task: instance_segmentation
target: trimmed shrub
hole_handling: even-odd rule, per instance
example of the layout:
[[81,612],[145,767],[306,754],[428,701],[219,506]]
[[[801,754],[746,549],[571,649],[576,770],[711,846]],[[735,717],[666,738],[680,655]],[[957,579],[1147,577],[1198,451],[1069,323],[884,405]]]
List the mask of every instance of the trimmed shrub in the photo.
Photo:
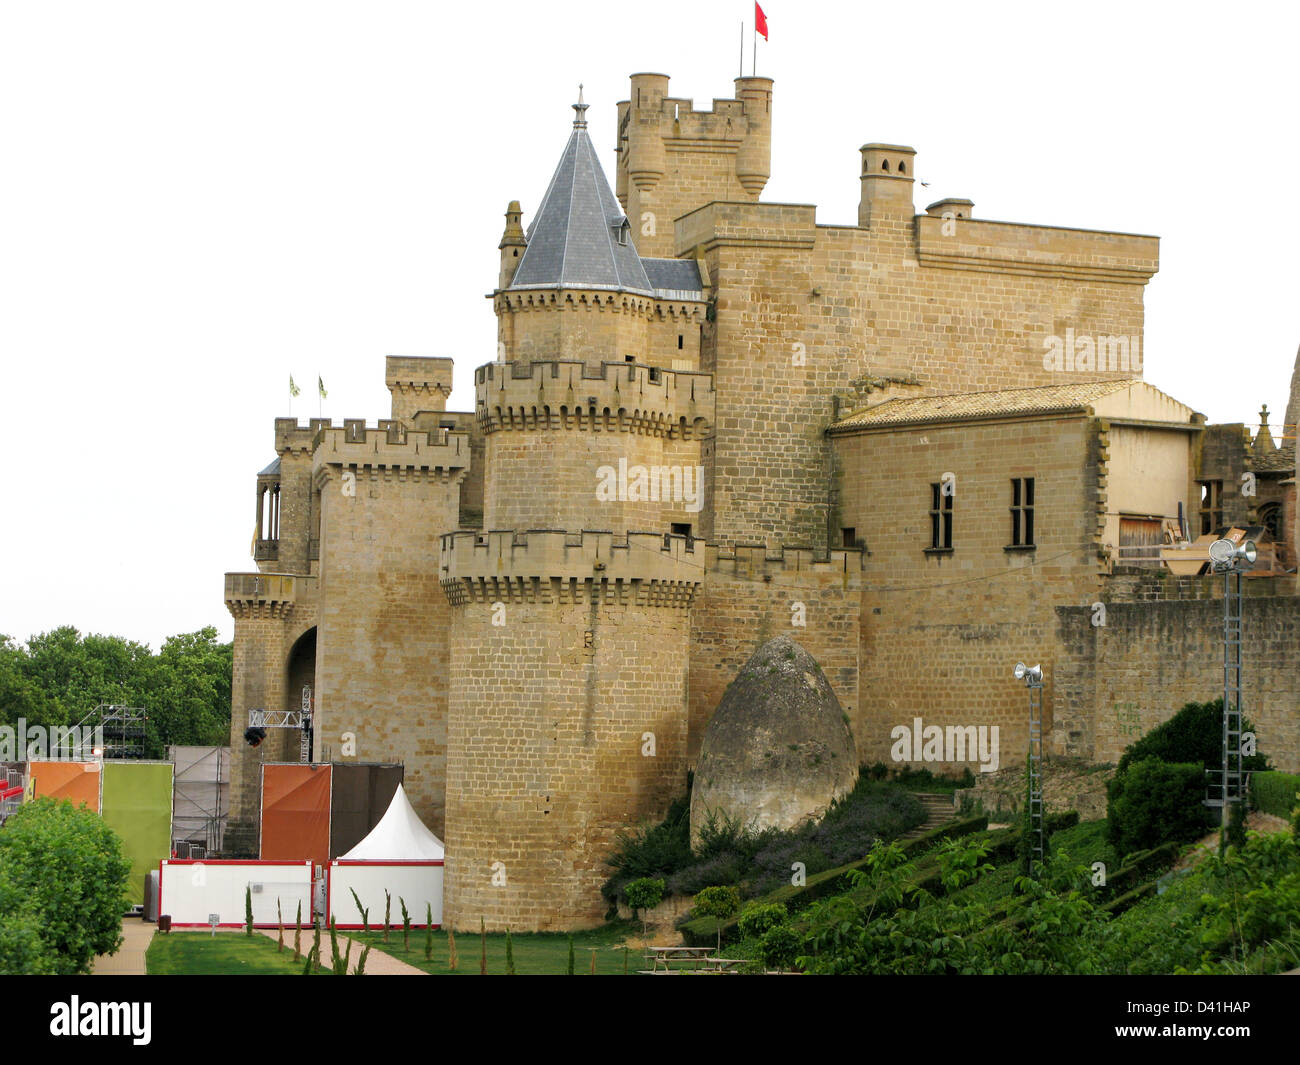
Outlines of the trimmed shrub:
[[1128,764],[1125,772],[1112,779],[1108,786],[1108,837],[1118,855],[1125,856],[1167,843],[1191,840],[1205,833],[1209,827],[1207,809],[1203,804],[1205,789],[1204,769],[1200,763],[1168,763],[1152,757]]
[[1271,771],[1255,773],[1251,779],[1251,795],[1255,808],[1278,817],[1289,818],[1300,801],[1300,775]]
[[794,965],[801,943],[799,934],[787,924],[781,924],[768,929],[763,935],[760,942],[760,955],[765,965],[770,968],[788,969]]
[[788,915],[784,904],[757,904],[750,906],[740,914],[737,923],[737,929],[743,938],[760,938],[770,929],[785,923]]
[[[1151,758],[1157,758],[1167,763],[1198,763],[1203,769],[1219,767],[1222,762],[1222,733],[1223,705],[1221,698],[1205,703],[1188,703],[1169,720],[1156,727],[1127,748],[1117,767],[1117,775],[1123,775],[1132,764]],[[1252,771],[1268,770],[1267,760],[1261,753],[1242,759],[1243,768]],[[1256,731],[1251,723],[1243,718],[1242,731]]]
[[624,896],[628,906],[633,910],[634,916],[639,910],[643,926],[643,933],[646,929],[646,911],[658,905],[664,898],[665,882],[659,879],[639,878],[628,883],[624,889]]
[[120,840],[96,813],[50,798],[38,798],[22,805],[0,829],[0,868],[6,888],[0,895],[5,910],[0,917],[0,949],[15,959],[16,970],[54,971],[58,976],[89,972],[94,956],[115,951],[122,942],[120,928],[130,864],[122,855]]

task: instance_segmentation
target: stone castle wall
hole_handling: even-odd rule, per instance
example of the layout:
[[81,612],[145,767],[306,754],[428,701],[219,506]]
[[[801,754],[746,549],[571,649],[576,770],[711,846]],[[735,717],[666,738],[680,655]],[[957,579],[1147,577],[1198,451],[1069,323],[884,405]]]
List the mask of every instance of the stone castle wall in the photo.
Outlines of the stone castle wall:
[[[1043,694],[1044,720],[1052,717],[1056,660],[1064,651],[1055,639],[1054,610],[1058,605],[1083,606],[1099,598],[1097,427],[1082,415],[1028,421],[990,421],[951,426],[921,426],[835,438],[843,466],[840,522],[853,528],[865,551],[861,601],[860,694],[855,733],[863,762],[892,762],[890,730],[920,716],[926,724],[999,727],[1002,763],[1024,757],[1028,728],[1026,694],[1011,673],[1016,661],[1042,665],[1048,679]],[[1035,478],[1035,549],[1009,550],[1012,477]],[[954,474],[952,552],[930,552],[932,483],[941,483],[944,473]],[[927,765],[932,771],[960,773],[964,766]]]
[[[1088,609],[1062,606],[1056,610],[1056,640],[1063,651],[1056,664],[1057,748],[1095,762],[1117,762],[1125,747],[1172,716],[1188,702],[1204,702],[1223,697],[1223,634],[1222,576],[1195,578],[1218,596],[1109,604],[1104,627],[1092,625]],[[1300,716],[1296,711],[1296,663],[1300,661],[1300,596],[1255,594],[1243,601],[1243,713],[1256,728],[1260,752],[1267,755],[1275,769],[1300,773]],[[1248,578],[1243,583],[1264,593],[1283,582]]]
[[870,229],[816,226],[813,206],[727,203],[703,207],[677,222],[678,252],[702,256],[718,293],[716,319],[707,333],[700,368],[715,375],[718,437],[710,471],[718,501],[704,534],[725,543],[756,538],[827,547],[828,453],[823,432],[834,416],[833,395],[852,396],[863,379],[890,375],[913,379],[927,392],[977,391],[1135,374],[1059,372],[1043,368],[1044,338],[1073,329],[1077,335],[1141,335],[1143,326],[1142,285],[1156,267],[1156,240],[1149,238],[960,221],[947,260],[926,250],[945,239],[930,229],[942,220],[877,214]]
[[296,761],[299,755],[299,733],[295,730],[272,729],[259,747],[250,747],[244,739],[249,709],[286,709],[291,701],[287,663],[295,642],[316,623],[316,579],[299,576],[244,573],[226,575],[225,600],[235,620],[232,681],[230,800],[225,849],[227,856],[257,856],[260,809],[260,767],[263,762]]
[[714,399],[711,379],[706,375],[607,363],[596,373],[575,362],[481,366],[476,372],[477,411],[485,440],[486,483],[484,525],[487,529],[579,529],[669,531],[673,522],[689,524],[696,532],[705,498],[700,455],[701,440],[710,433]]
[[345,732],[355,734],[357,760],[405,763],[405,788],[415,809],[435,833],[443,832],[448,672],[447,607],[439,587],[438,534],[458,524],[459,484],[469,464],[469,441],[465,435],[383,432],[360,425],[326,431],[316,451],[315,473],[322,509],[315,757],[322,761],[339,753]]
[[498,317],[498,348],[506,361],[577,360],[593,366],[632,355],[640,362],[668,368],[683,360],[693,367],[699,363],[700,329],[706,312],[703,302],[658,300],[644,295],[596,290],[522,290],[497,291],[493,300]]
[[645,536],[637,546],[618,546],[610,536],[532,532],[525,537],[491,533],[482,544],[470,534],[445,537],[442,554],[451,613],[449,669],[456,679],[448,703],[447,846],[444,922],[457,930],[474,930],[481,918],[489,929],[557,930],[598,925],[606,908],[598,889],[610,873],[604,862],[617,834],[637,822],[658,820],[685,787],[688,612],[697,579],[681,539],[667,552],[652,550],[660,538]]
[[859,610],[861,591],[861,553],[855,550],[832,552],[829,558],[817,560],[810,551],[790,548],[771,558],[763,546],[740,545],[725,554],[710,546],[706,553],[706,572],[691,615],[689,706],[689,756],[693,762],[698,755],[706,726],[726,690],[750,656],[764,641],[785,632],[818,661],[850,721],[857,721],[859,698]]

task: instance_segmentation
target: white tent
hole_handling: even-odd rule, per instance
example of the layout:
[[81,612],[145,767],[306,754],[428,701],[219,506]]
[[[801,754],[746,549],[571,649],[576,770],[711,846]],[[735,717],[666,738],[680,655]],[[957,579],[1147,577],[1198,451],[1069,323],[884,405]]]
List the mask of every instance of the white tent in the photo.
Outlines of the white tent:
[[387,811],[372,831],[359,843],[348,852],[340,856],[340,860],[373,861],[389,862],[396,861],[442,860],[444,856],[444,845],[423,823],[407,798],[403,785],[399,784]]
[[382,925],[386,902],[385,890],[391,898],[391,921],[398,925],[401,905],[404,901],[414,927],[424,927],[427,915],[431,915],[433,926],[441,926],[442,908],[444,845],[425,825],[412,807],[403,787],[399,785],[386,813],[366,838],[345,854],[330,863],[327,896],[327,916],[341,929],[362,927],[362,917],[356,899],[366,910],[370,926]]

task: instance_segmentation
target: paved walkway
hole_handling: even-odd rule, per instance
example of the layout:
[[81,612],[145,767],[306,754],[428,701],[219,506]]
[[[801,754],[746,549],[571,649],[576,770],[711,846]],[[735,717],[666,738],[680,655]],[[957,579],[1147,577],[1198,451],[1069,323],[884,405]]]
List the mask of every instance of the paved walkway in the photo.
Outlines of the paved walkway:
[[[365,975],[429,975],[422,970],[398,959],[376,947],[372,946],[366,960]],[[362,943],[356,943],[349,937],[336,933],[341,952],[347,956],[349,971],[353,969],[364,947]],[[330,951],[328,929],[322,929],[321,940],[321,966],[328,969],[330,962]],[[304,950],[309,949],[311,942],[310,930],[304,927],[303,944]],[[278,940],[278,931],[274,929],[260,929],[261,933],[273,940]],[[285,930],[286,950],[292,950],[292,930]]]
[[126,916],[122,921],[123,944],[114,955],[97,955],[92,963],[92,975],[146,975],[145,955],[156,929],[156,923],[142,921],[138,916]]

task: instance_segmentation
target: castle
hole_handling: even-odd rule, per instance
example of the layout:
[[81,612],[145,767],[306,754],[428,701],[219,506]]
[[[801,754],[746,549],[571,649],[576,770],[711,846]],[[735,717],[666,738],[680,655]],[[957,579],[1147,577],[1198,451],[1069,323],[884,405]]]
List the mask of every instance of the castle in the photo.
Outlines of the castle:
[[872,142],[862,147],[857,225],[819,225],[814,206],[760,201],[772,159],[773,81],[745,76],[707,111],[670,94],[668,76],[636,73],[618,110],[614,189],[592,150],[582,98],[552,180],[525,230],[520,201],[508,205],[494,302],[499,351],[475,372],[475,410],[450,413],[451,359],[388,357],[389,419],[275,420],[275,461],[257,476],[256,573],[226,574],[225,600],[235,620],[230,851],[256,851],[259,762],[299,760],[298,736],[278,729],[257,749],[242,742],[250,708],[296,708],[304,688],[314,695],[312,759],[401,761],[412,803],[447,846],[445,921],[454,928],[568,929],[600,921],[604,858],[618,831],[661,814],[683,790],[710,716],[739,668],[764,638],[787,632],[818,661],[848,717],[863,762],[890,761],[890,730],[903,723],[1000,727],[1003,766],[1023,760],[1029,723],[1012,664],[1042,661],[1048,751],[1103,762],[1183,704],[1222,691],[1220,584],[1161,561],[1168,548],[1233,525],[1254,527],[1264,553],[1248,599],[1247,710],[1277,768],[1300,770],[1295,474],[1300,368],[1293,379],[1282,439],[1207,420],[1142,380],[1143,289],[1159,267],[1156,237],[981,220],[968,199],[944,199],[916,213],[913,148]]

